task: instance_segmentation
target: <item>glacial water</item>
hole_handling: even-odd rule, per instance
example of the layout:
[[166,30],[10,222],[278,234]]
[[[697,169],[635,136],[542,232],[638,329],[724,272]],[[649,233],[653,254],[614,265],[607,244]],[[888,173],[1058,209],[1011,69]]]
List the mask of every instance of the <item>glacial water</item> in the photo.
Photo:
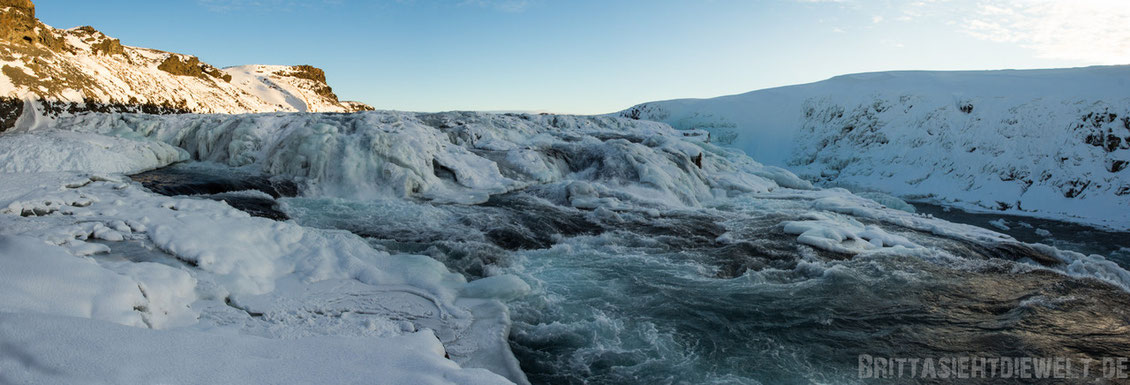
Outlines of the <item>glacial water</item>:
[[1061,249],[1074,251],[1086,254],[1099,254],[1117,263],[1122,267],[1130,269],[1130,232],[1105,230],[1072,223],[1031,217],[990,213],[973,213],[928,203],[915,202],[914,205],[919,212],[928,214],[953,222],[969,224],[986,228],[1007,234],[1020,241],[1034,243],[1044,243]]
[[[535,190],[497,195],[480,205],[438,204],[409,200],[354,200],[308,197],[264,197],[268,206],[307,226],[348,230],[367,238],[373,246],[387,251],[430,255],[471,279],[500,274],[516,274],[532,286],[532,293],[509,302],[513,322],[511,346],[533,384],[826,384],[877,383],[858,378],[857,355],[936,358],[957,355],[1106,357],[1130,355],[1130,294],[1099,280],[1073,278],[1039,267],[1039,254],[1027,248],[997,248],[960,239],[889,225],[886,230],[948,253],[883,253],[852,257],[798,244],[796,235],[784,233],[781,223],[802,218],[809,203],[802,198],[736,199],[722,206],[658,212],[584,210],[555,204]],[[159,191],[175,195],[183,182],[225,185],[218,172],[194,172],[191,167],[176,166],[138,176]],[[1108,247],[1110,233],[1073,231],[1072,243],[1094,248]],[[240,185],[194,192],[210,199],[233,190],[269,188],[272,181],[259,180],[261,187]],[[1040,224],[1059,235],[1067,230]],[[868,225],[874,220],[855,218]]]

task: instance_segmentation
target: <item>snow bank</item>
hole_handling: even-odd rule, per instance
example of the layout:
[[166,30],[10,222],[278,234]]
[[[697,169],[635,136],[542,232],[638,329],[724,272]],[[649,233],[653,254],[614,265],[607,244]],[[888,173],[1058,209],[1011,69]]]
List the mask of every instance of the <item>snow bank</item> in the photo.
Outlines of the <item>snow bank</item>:
[[45,313],[103,320],[134,326],[146,326],[139,312],[134,308],[145,306],[147,301],[136,283],[125,277],[103,268],[92,260],[76,258],[60,247],[47,245],[41,240],[29,237],[11,236],[0,236],[0,289],[4,294],[0,299],[0,311]]
[[0,353],[0,379],[7,383],[130,384],[271,383],[401,384],[509,384],[505,379],[484,369],[464,369],[444,357],[444,348],[430,331],[422,331],[389,338],[351,338],[320,336],[292,339],[271,339],[242,335],[206,333],[188,330],[155,331],[81,319],[31,314],[0,313],[0,337],[5,347]]
[[1052,70],[943,72],[889,72],[846,75],[815,83],[757,91],[745,94],[700,100],[677,100],[640,104],[620,115],[666,122],[679,129],[709,130],[712,142],[738,147],[760,162],[787,167],[800,175],[824,184],[871,190],[958,206],[965,210],[996,211],[1044,217],[1123,229],[1130,228],[1130,217],[1123,215],[1130,205],[1130,96],[1124,91],[1130,83],[1130,66],[1116,66]]
[[[129,358],[151,351],[162,352],[168,343],[184,344],[186,355],[200,354],[189,341],[201,338],[190,330],[235,338],[229,345],[233,353],[305,347],[304,342],[268,342],[318,337],[310,346],[322,350],[342,345],[351,350],[364,344],[335,336],[392,338],[369,354],[378,357],[416,357],[412,346],[438,354],[426,364],[408,365],[401,361],[388,361],[404,375],[415,372],[422,378],[457,371],[457,365],[443,359],[445,346],[455,362],[471,362],[498,370],[520,384],[525,381],[508,349],[508,312],[483,310],[502,306],[496,298],[505,295],[505,285],[477,284],[467,291],[483,294],[468,304],[458,297],[467,285],[465,279],[429,257],[414,255],[393,255],[372,249],[364,240],[348,232],[313,229],[251,216],[217,201],[157,196],[123,177],[68,173],[0,174],[0,274],[5,295],[0,298],[0,312],[88,318],[135,327],[178,331],[167,335],[147,334],[88,323],[83,327],[146,341],[141,349],[125,343],[105,343],[109,357]],[[130,369],[121,373],[102,373],[117,365],[99,366],[92,378],[133,382],[157,372]],[[75,369],[64,373],[91,377],[85,366],[69,365],[83,356],[55,355],[51,364]],[[467,370],[448,379],[467,378],[482,383],[501,383],[503,378]],[[288,371],[294,359],[265,363],[262,370]],[[26,368],[14,373],[46,381],[48,373],[25,373]],[[18,344],[40,348],[36,355],[43,358],[51,344]],[[62,333],[54,337],[56,343],[81,336]],[[400,346],[400,340],[426,340],[430,343]],[[475,287],[496,287],[493,292],[476,291]],[[369,369],[352,367],[354,376]],[[310,363],[305,370],[322,370]],[[341,362],[346,369],[357,362]],[[204,366],[185,370],[207,370]]]

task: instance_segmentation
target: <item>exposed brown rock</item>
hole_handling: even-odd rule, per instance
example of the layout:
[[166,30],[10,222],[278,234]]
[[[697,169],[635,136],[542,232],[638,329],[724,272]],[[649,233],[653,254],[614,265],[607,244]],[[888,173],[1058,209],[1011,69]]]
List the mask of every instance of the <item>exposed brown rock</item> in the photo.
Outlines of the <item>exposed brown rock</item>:
[[115,39],[110,37],[90,26],[82,26],[69,31],[68,32],[74,35],[80,36],[83,40],[90,43],[93,53],[107,55],[115,55],[124,54],[124,49],[119,39]]
[[34,5],[30,0],[0,0],[0,41],[5,41],[13,43],[31,45],[40,44],[54,50],[61,50],[64,46],[64,41],[36,19]]
[[35,11],[33,2],[29,0],[0,0],[0,8],[9,7],[24,11],[30,14],[33,19],[35,15]]
[[15,126],[16,122],[23,112],[23,102],[20,98],[0,97],[0,133]]
[[310,65],[298,65],[296,66],[292,66],[290,72],[283,73],[279,75],[294,77],[311,80],[323,83],[327,82],[324,70]]
[[116,55],[124,54],[124,48],[118,39],[106,39],[91,45],[95,54]]
[[206,79],[210,77],[220,79],[230,83],[231,76],[214,67],[203,63],[196,57],[192,56],[188,56],[187,60],[182,60],[180,55],[172,54],[162,62],[158,67],[158,69],[174,75],[183,76],[191,76]]
[[[209,96],[222,99],[232,89],[218,81],[231,82],[232,76],[192,56],[123,46],[120,40],[112,38],[90,26],[86,26],[65,30],[50,27],[37,20],[34,2],[27,0],[0,0],[0,60],[12,63],[0,67],[0,77],[6,78],[25,96],[35,99],[64,101],[75,105],[57,106],[60,111],[80,111],[122,110],[118,105],[138,105],[138,112],[154,113],[188,110],[188,101],[147,89],[143,91],[134,87],[139,83],[146,88],[145,79],[121,78],[130,85],[128,89],[122,89],[119,84],[108,83],[103,79],[120,75],[92,71],[74,58],[94,54],[98,59],[130,66],[156,66],[159,70],[178,76],[189,76],[217,83]],[[327,83],[324,70],[308,65],[301,65],[288,68],[271,75],[289,77],[286,82],[326,100],[315,101],[323,105],[339,105],[348,111],[372,110],[368,105],[352,102],[340,102]],[[239,95],[232,95],[224,107],[238,112],[241,108],[251,110],[253,101],[242,101]],[[15,102],[0,100],[3,109],[0,113],[17,111],[23,106],[19,99]],[[212,107],[193,105],[200,112],[213,112]],[[3,116],[0,126],[11,124],[14,118]],[[116,101],[109,95],[116,95],[129,101]],[[83,44],[71,44],[77,38]],[[87,100],[77,101],[76,95]],[[106,107],[96,107],[100,103]]]
[[339,103],[349,112],[375,111],[375,108],[364,103],[355,101],[343,101]]
[[324,70],[310,65],[291,66],[287,71],[277,73],[277,75],[309,80],[315,82],[308,88],[316,94],[335,101],[339,99],[327,83]]

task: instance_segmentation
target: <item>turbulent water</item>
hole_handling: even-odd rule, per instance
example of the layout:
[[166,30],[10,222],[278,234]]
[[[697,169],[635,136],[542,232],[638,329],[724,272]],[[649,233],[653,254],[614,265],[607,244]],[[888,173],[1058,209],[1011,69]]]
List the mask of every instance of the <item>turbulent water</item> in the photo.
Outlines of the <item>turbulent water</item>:
[[[989,247],[979,243],[891,225],[887,230],[953,255],[893,253],[851,257],[802,245],[779,224],[803,217],[812,197],[803,194],[741,199],[703,209],[638,212],[581,209],[554,204],[537,188],[497,195],[479,205],[443,204],[397,199],[370,200],[306,197],[281,198],[270,207],[308,226],[345,229],[366,237],[372,245],[389,251],[430,255],[471,278],[508,273],[524,278],[534,291],[510,302],[513,324],[511,346],[533,384],[766,384],[863,382],[857,378],[857,354],[934,358],[953,355],[1013,356],[1130,356],[1130,296],[1117,287],[1095,280],[1073,278],[1038,267],[1039,251]],[[258,189],[271,192],[284,182],[258,177],[227,178],[244,172],[208,164],[181,165],[134,176],[154,190],[169,194],[194,193],[210,199],[233,190]],[[232,205],[247,210],[238,200]],[[1091,243],[1106,243],[1098,236]]]
[[1063,249],[1088,254],[1100,254],[1130,270],[1130,232],[1098,229],[1087,226],[1064,222],[1031,217],[983,213],[971,213],[956,209],[925,203],[915,203],[915,207],[921,212],[954,222],[970,224],[992,229],[1007,234],[1020,241],[1035,243],[1043,243]]

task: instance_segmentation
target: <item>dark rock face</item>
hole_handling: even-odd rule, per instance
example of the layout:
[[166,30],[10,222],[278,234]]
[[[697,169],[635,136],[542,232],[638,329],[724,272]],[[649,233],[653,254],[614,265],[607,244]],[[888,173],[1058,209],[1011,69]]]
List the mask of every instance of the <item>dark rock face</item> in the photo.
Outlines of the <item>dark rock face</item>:
[[[35,104],[41,113],[49,117],[57,117],[64,114],[77,114],[90,112],[97,113],[136,113],[157,114],[161,115],[191,113],[184,105],[140,103],[135,100],[128,102],[100,102],[88,99],[83,102],[68,102],[53,100],[40,100],[30,101]],[[24,99],[9,97],[0,97],[0,133],[13,128],[24,110]]]
[[299,65],[290,67],[289,71],[281,72],[278,75],[310,80],[315,82],[314,86],[311,90],[318,95],[334,100],[338,99],[332,89],[327,83],[325,72],[322,69],[308,65]]
[[0,132],[3,132],[14,127],[16,122],[23,112],[23,101],[17,98],[0,97]]
[[13,42],[24,41],[30,42],[34,38],[35,16],[34,6],[30,1],[22,0],[0,0],[0,8],[9,8],[5,11],[0,11],[0,38]]
[[91,26],[83,26],[67,32],[78,35],[84,40],[91,43],[93,53],[105,55],[119,55],[124,54],[124,48],[121,44],[119,39],[111,38]]
[[53,49],[62,48],[63,41],[53,34],[49,33],[41,33],[35,29],[40,25],[35,16],[34,4],[29,0],[0,0],[0,9],[6,9],[6,11],[0,11],[0,40],[20,44],[32,45],[41,44]]
[[0,8],[6,7],[10,7],[28,11],[34,16],[34,5],[32,1],[28,0],[0,0]]
[[175,54],[172,54],[162,62],[158,67],[158,69],[174,75],[183,76],[191,76],[205,79],[212,78],[221,79],[229,83],[232,79],[231,75],[226,74],[216,68],[201,62],[198,57],[189,56],[183,61],[180,56]]
[[300,65],[291,67],[292,71],[283,75],[299,78],[311,80],[323,83],[327,82],[324,70],[308,65]]

